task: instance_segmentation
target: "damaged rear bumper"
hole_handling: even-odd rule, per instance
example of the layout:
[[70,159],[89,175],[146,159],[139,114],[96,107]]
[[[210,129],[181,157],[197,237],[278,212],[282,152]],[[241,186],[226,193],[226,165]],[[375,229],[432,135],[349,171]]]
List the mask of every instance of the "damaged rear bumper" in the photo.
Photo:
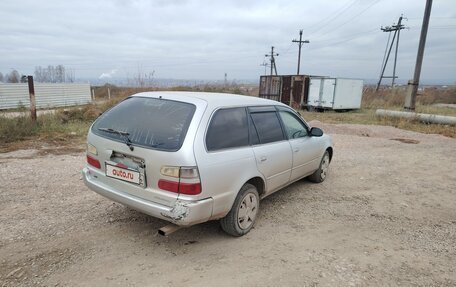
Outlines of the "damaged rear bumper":
[[95,180],[91,177],[87,168],[84,168],[82,172],[85,184],[92,190],[105,197],[122,204],[152,216],[158,218],[168,221],[180,226],[188,226],[208,221],[212,215],[213,199],[211,198],[195,201],[191,201],[177,200],[173,207],[169,207],[139,198],[118,190],[115,190]]

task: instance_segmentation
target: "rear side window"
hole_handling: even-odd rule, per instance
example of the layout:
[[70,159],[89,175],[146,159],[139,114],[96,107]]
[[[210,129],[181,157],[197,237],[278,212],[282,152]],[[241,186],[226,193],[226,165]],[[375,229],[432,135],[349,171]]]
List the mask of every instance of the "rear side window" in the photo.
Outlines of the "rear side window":
[[223,109],[216,111],[210,123],[206,137],[206,144],[208,151],[211,151],[229,148],[240,147],[249,145],[249,132],[247,116],[245,108],[231,108],[227,109]]
[[258,134],[259,139],[262,144],[267,143],[284,140],[284,137],[280,123],[276,112],[260,112],[258,113],[251,113],[251,117]]
[[124,137],[116,133],[110,133],[99,129],[111,129],[125,133],[128,133],[128,137],[134,145],[168,151],[175,151],[180,149],[185,137],[196,107],[192,104],[181,102],[154,98],[136,97],[131,97],[123,101],[108,111],[98,118],[92,127],[92,132],[100,136],[122,142],[125,141]]

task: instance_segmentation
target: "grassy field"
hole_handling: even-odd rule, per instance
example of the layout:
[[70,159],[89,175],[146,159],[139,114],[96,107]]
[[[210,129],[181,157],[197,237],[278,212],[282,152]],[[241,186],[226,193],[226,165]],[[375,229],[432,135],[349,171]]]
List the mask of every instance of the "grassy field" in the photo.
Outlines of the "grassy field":
[[[36,123],[32,123],[24,109],[16,109],[16,111],[24,111],[24,115],[12,118],[7,117],[0,112],[0,152],[19,148],[32,147],[46,143],[61,145],[71,145],[84,143],[86,134],[91,123],[104,111],[126,97],[137,92],[155,90],[148,88],[125,88],[111,87],[112,100],[108,100],[107,86],[96,88],[97,102],[86,106],[63,109],[59,109],[54,113],[39,116]],[[327,123],[341,123],[387,125],[403,129],[426,133],[433,133],[456,138],[456,126],[429,124],[424,124],[414,120],[379,117],[375,116],[375,109],[380,108],[402,110],[406,90],[400,89],[393,91],[387,89],[376,92],[371,88],[366,88],[363,93],[362,109],[343,113],[339,113],[331,111],[320,113],[316,112],[300,111],[303,116],[307,121],[316,120]],[[456,116],[456,109],[432,107],[431,103],[447,103],[456,104],[456,88],[441,89],[431,88],[424,91],[417,99],[417,112],[452,116]],[[218,86],[202,86],[198,87],[176,87],[169,90],[184,91],[203,91],[236,93],[254,96],[258,94],[258,89],[254,87],[248,87],[230,86],[226,87]]]
[[[456,127],[454,126],[433,124],[425,124],[415,120],[381,117],[375,115],[375,109],[366,109],[368,108],[344,113],[333,112],[333,111],[321,113],[304,111],[299,111],[306,121],[317,120],[326,123],[340,124],[342,123],[353,124],[382,125],[393,126],[402,129],[414,131],[429,134],[440,134],[449,137],[456,138]],[[442,111],[438,110],[433,114],[451,115],[456,116],[456,109],[447,109],[450,111]],[[423,112],[421,108],[417,108],[417,111]],[[422,107],[423,110],[427,110],[430,108]]]

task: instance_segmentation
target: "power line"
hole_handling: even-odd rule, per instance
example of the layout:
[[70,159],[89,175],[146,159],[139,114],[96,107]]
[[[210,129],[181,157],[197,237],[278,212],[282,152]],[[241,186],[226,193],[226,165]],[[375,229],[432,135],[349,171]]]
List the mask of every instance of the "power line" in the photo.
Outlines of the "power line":
[[284,52],[281,52],[281,55],[285,55],[290,53],[292,52],[291,49],[293,47],[293,43],[290,43],[289,45]]
[[[326,26],[336,19],[346,11],[351,8],[354,4],[360,0],[352,0],[354,1],[345,2],[347,3],[340,8],[342,9],[336,10],[336,14],[328,19],[324,19],[324,20],[319,22],[315,25],[311,26],[312,27],[318,27],[317,29],[308,33],[310,35],[312,35],[319,31]],[[346,5],[349,4],[348,6]]]
[[[362,37],[360,36],[364,36],[368,33],[370,33],[378,30],[378,28],[372,28],[372,29],[357,33],[348,35],[347,37],[344,37],[335,41],[334,40],[336,39],[319,40],[313,41],[314,44],[319,44],[329,42],[329,43],[325,45],[329,46],[336,45],[343,43],[348,42],[355,39]],[[310,49],[319,48],[317,47],[312,47],[314,48],[310,48]]]
[[343,23],[338,25],[338,26],[331,30],[329,30],[319,35],[319,37],[326,35],[339,29],[352,21],[353,21],[359,16],[366,12],[369,9],[376,4],[382,0],[376,0],[374,1],[364,9],[362,10],[358,13],[350,18],[350,19]]
[[[427,29],[452,29],[456,28],[456,25],[442,25],[440,26],[432,26]],[[422,27],[420,26],[410,26],[411,29],[420,28]]]
[[[433,16],[432,18],[433,20],[438,19],[456,19],[456,17],[435,17]],[[421,20],[424,18],[420,17],[414,17],[410,18],[407,19],[411,20]]]

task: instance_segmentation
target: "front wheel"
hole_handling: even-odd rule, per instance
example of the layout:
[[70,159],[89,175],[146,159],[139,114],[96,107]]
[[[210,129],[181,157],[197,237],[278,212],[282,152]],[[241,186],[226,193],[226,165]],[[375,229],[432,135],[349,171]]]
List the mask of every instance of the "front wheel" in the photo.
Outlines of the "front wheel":
[[259,197],[258,192],[256,187],[250,184],[245,184],[241,189],[237,196],[233,205],[229,213],[225,217],[220,220],[222,229],[227,233],[233,236],[238,237],[248,233],[254,225],[259,208]]
[[323,156],[319,167],[313,174],[308,177],[310,181],[317,183],[320,183],[324,181],[327,176],[330,160],[329,152],[327,151],[326,150]]

